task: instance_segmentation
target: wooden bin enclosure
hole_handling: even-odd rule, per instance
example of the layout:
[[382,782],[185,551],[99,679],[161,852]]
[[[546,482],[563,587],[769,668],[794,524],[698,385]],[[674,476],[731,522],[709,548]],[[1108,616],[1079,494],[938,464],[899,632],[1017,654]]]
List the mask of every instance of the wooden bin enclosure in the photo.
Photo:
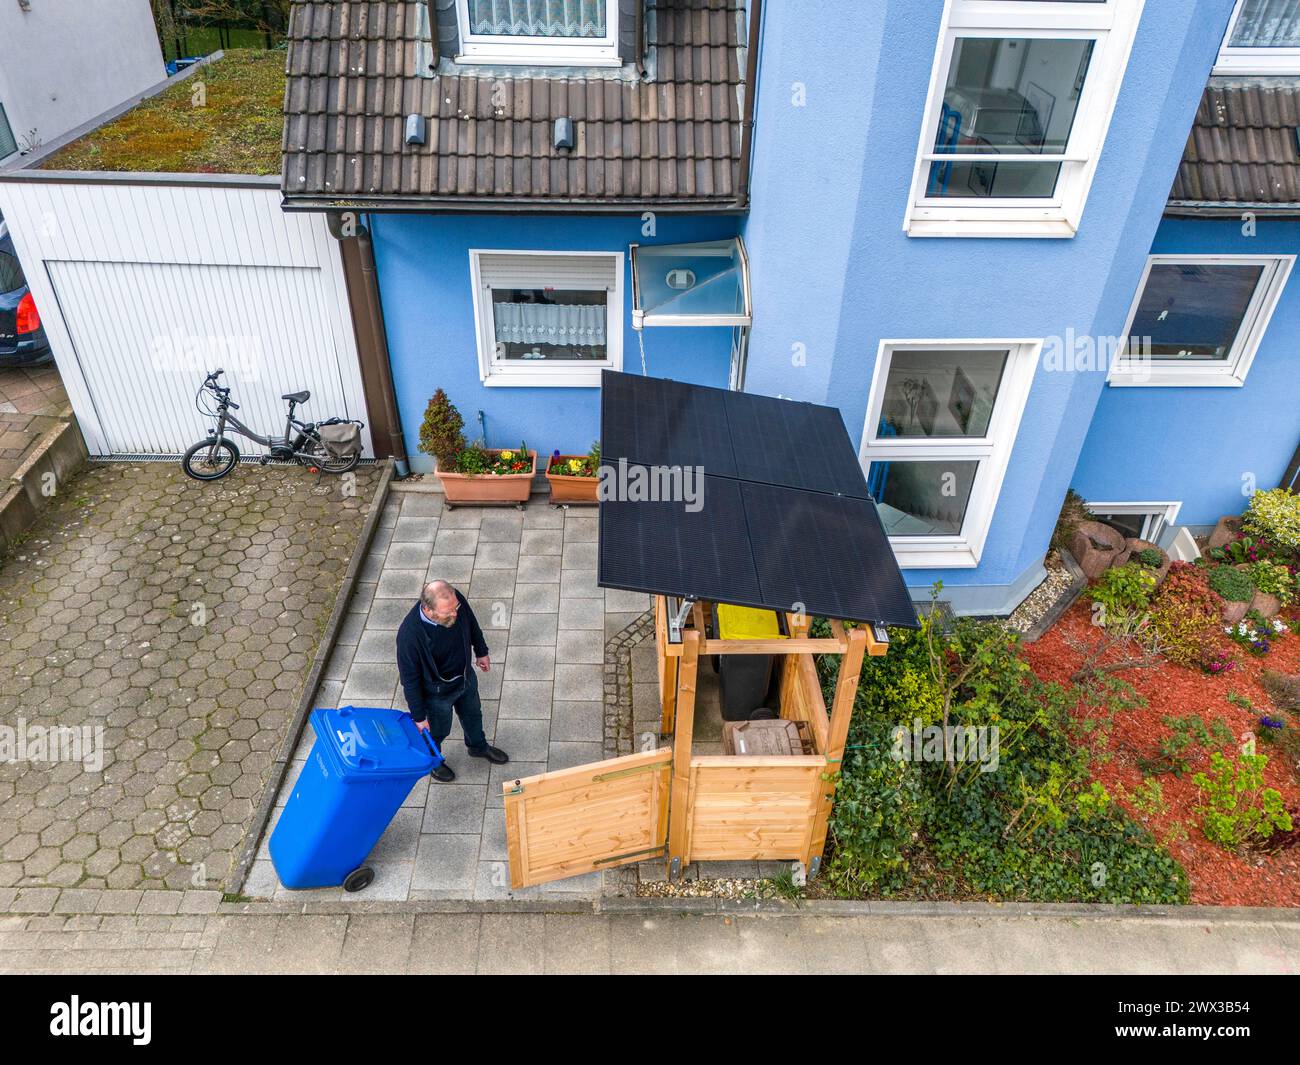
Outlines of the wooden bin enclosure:
[[[657,664],[663,735],[673,737],[669,747],[513,781],[503,785],[511,884],[516,888],[663,856],[672,875],[696,860],[797,860],[814,876],[822,853],[863,658],[888,650],[865,628],[850,628],[832,621],[830,638],[810,638],[806,616],[785,614],[788,638],[768,640],[708,639],[704,622],[713,605],[695,602],[677,643],[669,640],[669,602],[657,595],[654,604]],[[781,757],[693,755],[692,748],[697,676],[702,655],[759,654],[779,655],[782,717],[807,722],[814,748],[812,755]],[[813,656],[828,653],[843,655],[831,709],[825,706]]]

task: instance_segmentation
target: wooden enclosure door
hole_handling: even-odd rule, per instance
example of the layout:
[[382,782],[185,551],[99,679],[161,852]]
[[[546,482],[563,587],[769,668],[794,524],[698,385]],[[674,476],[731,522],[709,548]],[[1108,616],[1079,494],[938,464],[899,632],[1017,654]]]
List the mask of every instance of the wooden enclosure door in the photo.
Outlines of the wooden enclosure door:
[[672,748],[665,748],[512,781],[503,784],[508,854],[512,887],[520,888],[664,855],[667,839]]

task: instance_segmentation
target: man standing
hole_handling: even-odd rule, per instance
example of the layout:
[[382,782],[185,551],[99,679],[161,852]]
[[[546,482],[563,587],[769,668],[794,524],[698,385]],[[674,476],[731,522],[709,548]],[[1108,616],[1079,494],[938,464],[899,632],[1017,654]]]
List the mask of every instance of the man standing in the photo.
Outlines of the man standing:
[[[486,673],[490,668],[489,651],[477,619],[462,594],[445,581],[436,580],[424,586],[421,597],[403,621],[397,633],[397,659],[400,678],[412,718],[421,730],[428,732],[440,749],[451,730],[453,708],[460,721],[469,755],[484,758],[493,764],[505,764],[509,759],[503,751],[488,744],[484,731],[477,679],[470,663],[472,647],[476,667]],[[433,779],[443,783],[455,781],[455,774],[445,762],[432,772]]]

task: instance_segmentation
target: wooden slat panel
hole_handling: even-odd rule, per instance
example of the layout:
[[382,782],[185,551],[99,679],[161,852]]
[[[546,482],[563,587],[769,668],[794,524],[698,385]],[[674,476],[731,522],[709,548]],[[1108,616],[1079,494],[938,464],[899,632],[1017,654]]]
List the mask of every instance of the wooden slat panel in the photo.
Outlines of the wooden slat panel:
[[807,722],[812,732],[816,753],[825,753],[829,731],[829,721],[814,662],[810,653],[784,656],[781,686],[781,716],[787,719]]
[[512,887],[519,888],[618,865],[622,855],[629,861],[640,860],[667,843],[667,799],[673,751],[662,749],[504,783],[503,788]]
[[703,755],[692,759],[689,819],[690,860],[803,860],[820,793],[819,781],[827,766],[823,757],[777,758],[734,758]]

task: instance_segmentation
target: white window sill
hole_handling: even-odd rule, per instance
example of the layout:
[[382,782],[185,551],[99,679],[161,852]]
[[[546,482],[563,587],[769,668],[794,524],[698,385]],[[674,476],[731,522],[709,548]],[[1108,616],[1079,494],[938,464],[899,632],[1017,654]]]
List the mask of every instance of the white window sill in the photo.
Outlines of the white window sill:
[[621,67],[624,61],[616,55],[540,52],[532,54],[508,54],[485,52],[473,52],[456,55],[453,62],[459,65],[531,66],[608,67]]
[[1188,387],[1239,388],[1244,386],[1244,379],[1225,373],[1187,371],[1172,373],[1150,373],[1114,371],[1107,382],[1110,387]]
[[890,544],[900,569],[974,568],[979,565],[979,557],[971,546],[964,544],[956,544],[949,548],[940,548],[933,545],[912,545],[905,539],[890,538]]
[[599,388],[601,384],[601,371],[609,366],[603,365],[593,370],[588,369],[576,370],[559,370],[543,373],[524,373],[505,371],[491,373],[482,379],[482,384],[486,387],[572,387]]
[[1065,218],[1024,219],[1020,220],[961,218],[913,218],[909,219],[904,228],[909,237],[1004,238],[1045,238],[1068,239],[1076,236],[1076,228]]

